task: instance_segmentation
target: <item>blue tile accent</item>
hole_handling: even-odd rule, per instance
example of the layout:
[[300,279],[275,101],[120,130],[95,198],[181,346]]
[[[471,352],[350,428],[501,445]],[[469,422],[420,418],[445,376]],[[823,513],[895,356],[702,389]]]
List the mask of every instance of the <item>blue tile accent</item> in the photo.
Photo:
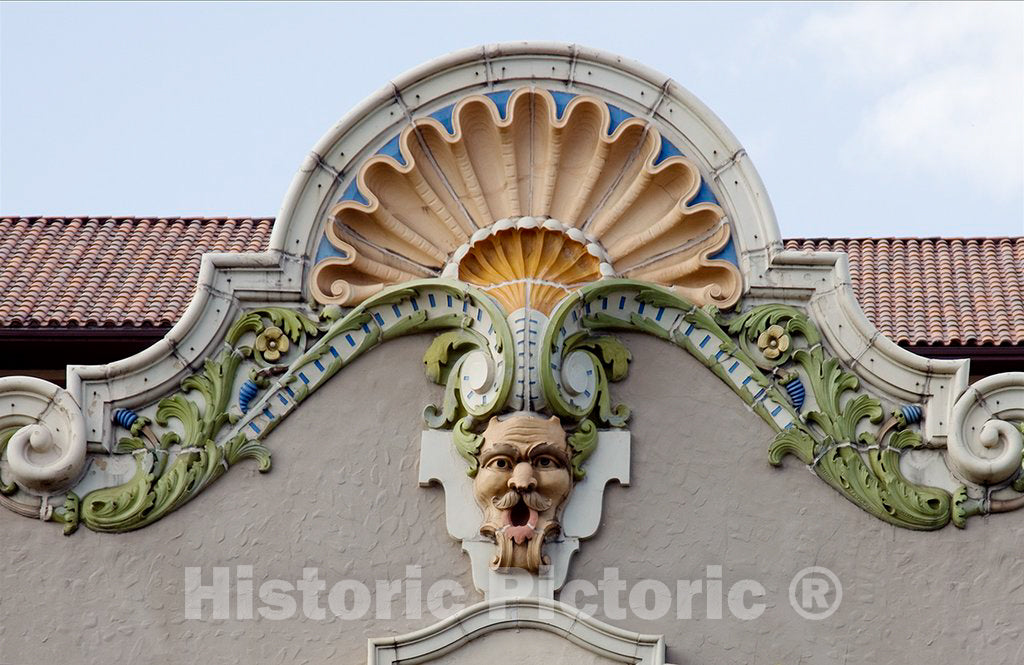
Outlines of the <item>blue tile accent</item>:
[[638,305],[638,309],[637,313],[641,316],[644,312],[645,308],[645,303],[639,301]]
[[782,406],[778,406],[771,412],[771,416],[773,417],[777,416],[782,410],[783,408]]
[[724,248],[715,254],[708,257],[711,259],[719,259],[728,261],[738,266],[738,259],[735,248],[734,239],[730,236],[730,240]]
[[454,104],[452,104],[430,114],[430,116],[441,123],[449,134],[454,134],[453,120],[452,119]]
[[346,341],[351,345],[349,346],[355,347],[356,343],[351,334],[346,334],[345,339],[346,337]]
[[300,379],[304,384],[308,385],[310,382],[308,378],[304,373],[300,372],[298,375]]
[[265,416],[270,420],[274,420],[275,416],[274,415],[269,409],[270,408],[265,408],[262,413]]
[[684,334],[685,336],[689,336],[695,328],[695,325],[691,323],[687,329]]
[[572,93],[568,93],[559,91],[554,91],[548,90],[554,99],[556,106],[556,117],[560,119],[563,115],[565,109],[569,103],[576,95]]
[[657,313],[656,317],[656,321],[660,322],[664,313],[665,309],[664,307],[659,307],[658,313]]
[[660,151],[655,161],[655,165],[656,165],[669,158],[676,156],[683,156],[683,153],[675,146],[664,137],[662,137],[661,142]]
[[414,298],[410,298],[411,306],[412,304],[413,311],[419,311],[419,306],[417,300],[413,297]]
[[495,104],[502,119],[506,119],[508,101],[513,91],[511,90],[507,90],[503,91],[498,91],[489,93],[485,93]]
[[608,298],[603,296],[602,301],[602,310],[606,310],[608,306]]
[[278,393],[278,398],[282,405],[287,406],[289,403],[286,398],[282,395]]
[[374,318],[378,324],[378,325],[382,326],[384,325],[384,321],[382,317],[379,312],[374,312],[373,315]]
[[482,309],[478,308],[477,311],[476,318],[477,322],[482,321]]
[[319,359],[315,359],[317,360],[314,360],[314,365],[319,371],[323,372],[325,368],[324,367]]
[[711,338],[711,335],[707,335],[699,344],[699,348],[704,348]]
[[288,394],[289,396],[294,398],[295,393],[294,392],[289,386],[285,386],[285,390]]
[[404,157],[401,153],[399,142],[401,137],[401,134],[394,137],[378,150],[376,154],[381,155],[385,155],[391,157],[397,161],[404,167],[407,163]]
[[726,354],[725,350],[721,349],[715,355],[716,360],[720,360]]
[[368,200],[359,189],[357,180],[353,179],[340,196],[337,202],[348,201],[354,201],[368,206]]
[[746,385],[753,379],[752,375],[748,375],[742,382],[741,385]]
[[462,303],[462,309],[463,313],[469,312],[468,311],[468,306],[469,304],[467,300],[463,300]]
[[707,181],[702,178],[700,187],[694,198],[689,201],[687,205],[693,205],[706,202],[717,204],[719,203]]
[[626,302],[626,298],[625,296],[621,296],[618,308],[621,310],[624,310]]
[[431,308],[437,307],[436,306],[436,300],[434,294],[430,293],[432,294],[428,294],[428,301]]
[[334,247],[329,241],[325,235],[320,241],[317,250],[314,263],[318,263],[325,258],[331,257],[348,258],[347,253]]
[[728,369],[728,373],[732,373],[738,368],[740,363],[738,361],[734,361],[733,365]]
[[453,307],[453,299],[452,295],[447,295],[447,305],[449,308]]
[[259,427],[254,424],[255,423],[249,422],[249,427],[257,434],[259,434],[261,430],[260,429]]
[[399,306],[396,304],[392,304],[392,308],[394,313],[397,318],[401,318],[402,315]]
[[606,104],[610,114],[610,120],[608,132],[608,136],[614,133],[614,132],[623,121],[633,117],[633,115],[617,107],[610,104]]

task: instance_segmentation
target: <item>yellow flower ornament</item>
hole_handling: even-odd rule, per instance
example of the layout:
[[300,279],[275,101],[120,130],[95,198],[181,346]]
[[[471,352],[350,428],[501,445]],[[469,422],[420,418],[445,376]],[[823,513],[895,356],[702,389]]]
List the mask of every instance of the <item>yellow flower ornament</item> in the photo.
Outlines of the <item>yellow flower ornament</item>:
[[790,347],[790,338],[781,325],[772,325],[760,334],[757,342],[759,347],[766,358],[772,360],[776,359]]
[[283,353],[287,352],[290,344],[288,339],[280,328],[272,326],[266,329],[257,338],[255,344],[256,349],[261,352],[264,358],[269,361],[276,361]]

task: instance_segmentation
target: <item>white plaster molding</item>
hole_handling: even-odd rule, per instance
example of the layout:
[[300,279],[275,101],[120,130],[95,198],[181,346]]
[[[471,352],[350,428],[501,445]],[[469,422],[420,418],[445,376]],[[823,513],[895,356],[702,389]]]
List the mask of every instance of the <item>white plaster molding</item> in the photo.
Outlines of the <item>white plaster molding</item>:
[[202,258],[196,294],[182,317],[160,341],[133,356],[105,365],[87,366],[69,365],[67,371],[67,390],[82,407],[85,419],[85,434],[88,441],[101,443],[109,449],[113,446],[113,430],[109,425],[112,414],[118,408],[145,405],[176,389],[181,380],[201,367],[204,359],[214,353],[231,324],[244,307],[276,302],[302,302],[301,283],[301,258],[274,251],[259,253],[237,254],[206,254]]
[[955,403],[947,447],[951,467],[968,482],[990,486],[1004,482],[1021,470],[1024,436],[1012,422],[1024,422],[1024,372],[1007,372],[982,379],[968,389]]
[[68,392],[49,382],[31,377],[0,377],[0,429],[21,426],[11,437],[6,448],[9,475],[20,488],[31,494],[43,496],[69,489],[81,476],[86,466],[86,443],[84,418],[81,409]]
[[446,524],[449,535],[460,542],[471,559],[474,584],[486,597],[491,597],[496,588],[530,589],[535,593],[549,597],[565,583],[571,558],[578,549],[580,541],[592,537],[600,525],[605,487],[614,480],[627,487],[630,481],[630,432],[621,430],[599,431],[597,448],[585,463],[586,476],[575,484],[561,518],[562,536],[545,543],[544,553],[552,560],[547,574],[551,584],[536,583],[526,578],[513,582],[495,578],[496,574],[506,578],[510,573],[494,573],[489,566],[494,554],[494,541],[479,533],[484,514],[475,500],[472,480],[467,474],[467,463],[457,452],[450,431],[427,430],[422,433],[419,473],[419,483],[423,488],[437,483],[444,489]]
[[641,665],[665,665],[665,641],[661,635],[647,635],[623,630],[597,620],[562,602],[536,598],[498,598],[475,604],[432,626],[397,637],[372,638],[368,642],[367,665],[403,665],[433,661],[456,650],[467,643],[496,631],[530,628],[553,633],[591,652],[616,661]]

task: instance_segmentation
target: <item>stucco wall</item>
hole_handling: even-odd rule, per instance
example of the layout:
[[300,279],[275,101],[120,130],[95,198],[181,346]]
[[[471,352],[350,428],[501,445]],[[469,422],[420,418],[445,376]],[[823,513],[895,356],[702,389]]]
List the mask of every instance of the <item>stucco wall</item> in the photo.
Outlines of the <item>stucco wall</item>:
[[[669,661],[681,665],[712,663],[954,663],[979,660],[994,664],[1024,662],[1020,615],[1024,607],[1024,523],[1013,514],[973,520],[968,530],[918,533],[895,529],[860,511],[807,471],[788,461],[786,470],[772,469],[765,459],[771,431],[719,381],[685,353],[655,340],[631,336],[632,375],[614,394],[633,408],[632,487],[611,486],[605,496],[603,527],[575,558],[569,577],[598,582],[605,566],[616,566],[624,580],[657,579],[675,588],[676,580],[705,580],[708,566],[721,566],[724,589],[743,578],[763,584],[768,606],[761,617],[747,622],[731,617],[725,600],[724,619],[709,619],[703,595],[694,599],[692,620],[677,619],[675,603],[669,616],[655,621],[607,616],[600,606],[596,616],[627,629],[666,635]],[[479,600],[469,575],[469,559],[445,532],[442,489],[416,486],[421,408],[441,390],[427,383],[419,367],[427,337],[393,341],[342,372],[269,437],[275,468],[264,477],[244,462],[184,508],[152,526],[127,535],[100,535],[84,529],[66,539],[58,528],[0,512],[4,553],[0,585],[0,664],[15,665],[54,663],[365,663],[366,637],[399,634],[432,624],[435,618],[403,619],[404,598],[394,603],[395,620],[344,621],[327,612],[324,621],[297,616],[287,620],[185,619],[185,567],[203,566],[203,583],[211,584],[213,566],[252,566],[256,588],[266,579],[299,580],[305,567],[315,567],[328,587],[341,580],[399,580],[408,564],[421,566],[424,595],[435,579],[453,578]],[[841,579],[845,593],[838,611],[823,622],[800,619],[790,606],[787,589],[795,572],[812,565],[827,566]]]

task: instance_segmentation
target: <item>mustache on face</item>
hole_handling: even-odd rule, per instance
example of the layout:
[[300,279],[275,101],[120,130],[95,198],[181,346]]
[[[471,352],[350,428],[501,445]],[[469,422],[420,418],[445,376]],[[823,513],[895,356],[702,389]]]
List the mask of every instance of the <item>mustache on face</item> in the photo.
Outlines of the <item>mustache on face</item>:
[[548,509],[552,505],[552,501],[536,491],[521,493],[516,490],[511,490],[501,496],[494,498],[492,502],[495,507],[500,510],[508,510],[515,506],[521,498],[528,507],[538,512],[542,512]]

